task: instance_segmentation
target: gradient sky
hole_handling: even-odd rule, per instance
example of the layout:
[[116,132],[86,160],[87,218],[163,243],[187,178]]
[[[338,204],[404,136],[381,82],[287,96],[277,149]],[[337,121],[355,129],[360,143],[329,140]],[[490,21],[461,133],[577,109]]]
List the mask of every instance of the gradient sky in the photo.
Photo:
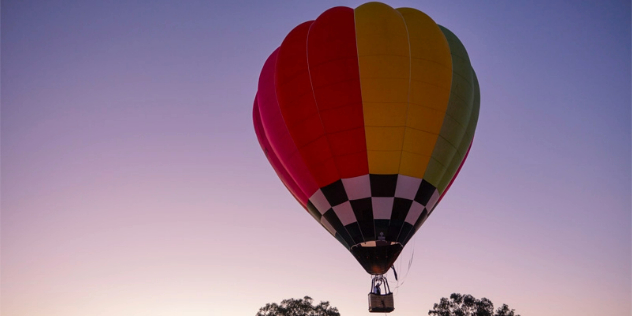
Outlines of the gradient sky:
[[[262,63],[293,27],[336,5],[359,6],[359,1],[79,1],[2,1],[1,78],[2,123],[1,312],[2,316],[221,315],[254,315],[265,303],[309,295],[337,306],[343,316],[366,315],[370,279],[352,255],[311,218],[283,187],[258,145],[250,118]],[[456,183],[395,264],[403,277],[414,248],[414,260],[403,285],[396,290],[394,315],[426,315],[432,304],[454,292],[473,294],[513,308],[522,315],[631,315],[631,47],[630,2],[492,1],[389,1],[391,7],[414,6],[457,34],[467,48],[481,87],[481,112],[473,147]]]

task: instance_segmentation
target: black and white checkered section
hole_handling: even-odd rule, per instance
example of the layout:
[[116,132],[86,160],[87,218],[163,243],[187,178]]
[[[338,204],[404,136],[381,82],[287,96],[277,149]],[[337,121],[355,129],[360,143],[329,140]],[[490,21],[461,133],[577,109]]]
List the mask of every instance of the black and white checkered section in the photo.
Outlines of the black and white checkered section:
[[440,194],[434,186],[422,179],[401,175],[375,175],[371,174],[347,179],[342,179],[320,189],[309,198],[308,209],[314,218],[343,244],[348,248],[359,243],[378,240],[384,237],[386,241],[398,241],[404,246],[415,232],[422,225],[434,208],[439,198]]

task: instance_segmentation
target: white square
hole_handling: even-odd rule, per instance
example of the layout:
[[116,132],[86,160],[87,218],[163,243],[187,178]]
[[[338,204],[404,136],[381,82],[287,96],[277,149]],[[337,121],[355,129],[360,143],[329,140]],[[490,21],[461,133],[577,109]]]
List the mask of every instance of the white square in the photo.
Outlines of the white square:
[[374,219],[385,219],[390,220],[391,215],[394,202],[394,198],[390,197],[374,197],[370,199],[372,199],[373,214]]
[[406,217],[405,222],[406,222],[414,226],[419,217],[422,213],[424,209],[424,206],[419,203],[415,201],[413,201],[411,206]]
[[316,208],[321,214],[323,214],[331,208],[331,206],[324,195],[320,189],[319,188],[312,196],[309,200]]
[[411,200],[415,200],[414,199],[419,188],[422,180],[418,178],[411,177],[403,175],[398,175],[395,197],[404,198]]
[[436,188],[433,193],[426,206],[426,208],[430,211],[432,211],[436,205],[440,196],[438,191]]
[[357,222],[357,220],[354,213],[350,203],[351,202],[347,201],[343,203],[333,207],[333,209],[336,214],[342,223],[345,226],[352,223]]
[[371,192],[369,174],[352,178],[342,179],[343,184],[349,200],[354,200],[371,197]]

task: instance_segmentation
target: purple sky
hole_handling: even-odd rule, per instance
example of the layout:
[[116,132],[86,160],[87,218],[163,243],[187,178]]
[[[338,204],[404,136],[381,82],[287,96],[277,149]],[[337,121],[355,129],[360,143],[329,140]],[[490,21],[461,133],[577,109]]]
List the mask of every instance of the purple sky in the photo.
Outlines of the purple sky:
[[[370,278],[350,254],[300,207],[280,182],[259,148],[251,122],[252,105],[262,64],[293,27],[336,5],[358,6],[361,1],[225,1],[2,1],[2,121],[1,314],[5,316],[166,315],[253,315],[266,303],[310,294],[316,301],[328,300],[345,315],[366,315]],[[392,7],[416,7],[453,31],[466,46],[481,86],[481,113],[470,157],[448,194],[406,249],[397,265],[402,276],[414,248],[414,261],[404,284],[396,291],[394,315],[424,315],[440,297],[458,292],[491,299],[497,305],[506,303],[522,315],[629,315],[631,308],[631,157],[630,2],[492,1],[445,2],[390,1]]]

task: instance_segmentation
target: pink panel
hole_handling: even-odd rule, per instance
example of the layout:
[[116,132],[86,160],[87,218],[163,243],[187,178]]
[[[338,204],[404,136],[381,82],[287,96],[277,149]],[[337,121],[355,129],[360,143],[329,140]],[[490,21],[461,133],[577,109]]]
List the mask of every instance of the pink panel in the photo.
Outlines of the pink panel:
[[[310,196],[318,190],[316,182],[304,162],[290,134],[280,109],[276,93],[275,80],[275,71],[277,58],[279,49],[277,49],[270,56],[264,65],[259,80],[257,99],[261,121],[266,137],[269,142],[271,148],[288,174],[295,182],[302,192],[301,198]],[[300,202],[305,205],[307,202],[307,197]],[[284,181],[287,187],[289,187],[288,183]]]
[[287,188],[299,203],[305,208],[308,198],[303,192],[287,171],[272,148],[266,136],[261,120],[257,98],[256,96],[253,107],[253,121],[256,135],[261,147],[270,163],[278,176]]

